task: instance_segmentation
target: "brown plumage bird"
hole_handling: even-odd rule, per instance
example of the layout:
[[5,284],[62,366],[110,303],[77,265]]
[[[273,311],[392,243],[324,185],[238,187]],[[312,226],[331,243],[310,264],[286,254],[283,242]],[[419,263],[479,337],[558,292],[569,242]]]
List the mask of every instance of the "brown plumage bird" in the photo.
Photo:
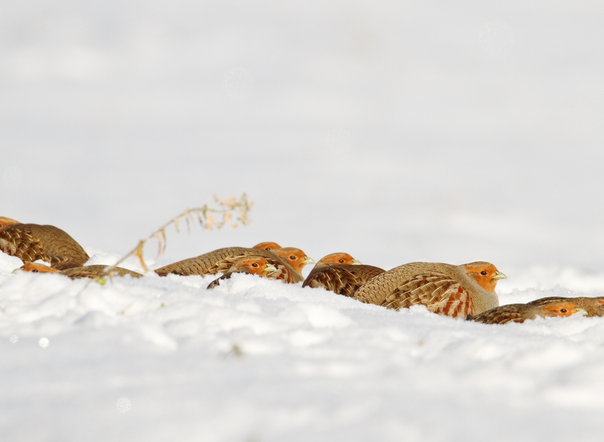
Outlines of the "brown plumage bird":
[[68,277],[72,279],[87,278],[95,279],[106,276],[112,277],[117,276],[130,276],[136,278],[142,277],[143,275],[134,271],[119,267],[113,268],[109,274],[105,274],[105,270],[112,266],[106,265],[93,265],[77,267],[73,267],[62,270],[58,270],[38,263],[25,263],[20,269],[30,272],[39,273],[57,273]]
[[384,272],[384,270],[375,266],[357,264],[353,265],[344,264],[342,265],[321,266],[318,270],[314,269],[308,276],[303,283],[303,287],[322,288],[340,295],[349,297],[353,297],[359,288],[368,281],[374,277]]
[[256,249],[273,250],[278,249],[282,247],[278,244],[274,242],[262,242],[252,247]]
[[475,316],[469,315],[467,319],[473,321],[488,324],[522,323],[527,320],[532,320],[538,317],[544,318],[549,317],[567,317],[575,314],[588,315],[587,311],[570,300],[573,298],[543,298],[539,303],[515,304],[505,305],[488,310]]
[[540,305],[551,302],[569,302],[586,311],[586,317],[604,316],[604,297],[547,297],[535,300],[528,303],[530,305],[542,306]]
[[171,273],[185,276],[192,275],[200,275],[202,276],[210,274],[225,273],[238,261],[249,256],[260,256],[266,258],[268,262],[275,266],[277,271],[267,275],[266,277],[272,279],[277,279],[287,283],[295,283],[303,281],[303,277],[297,272],[284,260],[273,251],[258,249],[239,247],[228,247],[215,250],[211,252],[192,258],[187,259],[156,269],[155,272],[161,276],[165,276]]
[[244,258],[237,262],[219,278],[211,282],[207,287],[208,289],[212,289],[218,286],[222,280],[230,279],[233,273],[243,273],[257,275],[260,277],[266,277],[269,275],[277,272],[277,268],[273,264],[269,263],[265,257],[251,255],[245,258]]
[[64,231],[51,225],[26,224],[18,223],[8,223],[4,224],[0,229],[0,250],[9,255],[18,257],[24,263],[40,260],[50,263],[51,267],[59,270],[81,266],[89,260],[89,256],[79,244],[68,234]]
[[293,247],[285,247],[272,250],[276,253],[290,265],[295,271],[301,275],[303,268],[308,264],[314,264],[314,260],[306,255],[301,249]]
[[361,262],[351,256],[350,254],[342,252],[338,252],[336,253],[328,254],[319,260],[315,265],[309,274],[307,279],[312,278],[315,273],[324,268],[337,265],[361,265]]
[[503,273],[499,272],[494,265],[486,262],[476,262],[459,265],[436,263],[415,262],[403,265],[377,275],[365,284],[361,286],[354,297],[362,302],[380,305],[397,310],[415,305],[424,305],[429,311],[446,316],[466,318],[469,314],[474,315],[498,306],[499,302],[495,289],[498,280],[506,277]]

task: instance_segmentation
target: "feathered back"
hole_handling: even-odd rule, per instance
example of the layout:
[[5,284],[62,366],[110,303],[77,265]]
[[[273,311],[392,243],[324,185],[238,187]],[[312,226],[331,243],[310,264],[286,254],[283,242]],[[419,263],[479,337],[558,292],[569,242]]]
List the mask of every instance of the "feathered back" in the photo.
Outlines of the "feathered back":
[[59,269],[81,266],[89,260],[89,256],[81,246],[66,232],[52,225],[24,224],[17,224],[7,225],[0,230],[0,248],[3,252],[21,259],[24,263],[40,260],[50,263],[52,268]]
[[275,279],[280,279],[292,283],[300,282],[304,279],[286,262],[278,255],[274,252],[261,249],[238,247],[228,247],[215,250],[211,252],[192,258],[187,259],[156,269],[155,272],[161,276],[165,276],[171,273],[185,276],[192,275],[200,275],[202,276],[210,274],[225,273],[239,260],[248,256],[260,256],[264,257],[278,269],[280,275],[275,275]]
[[322,288],[344,296],[353,297],[358,289],[364,284],[376,276],[384,272],[384,270],[380,268],[368,265],[325,265],[317,269],[315,268],[308,276],[303,283],[303,287]]
[[355,296],[359,301],[380,305],[394,309],[406,308],[412,305],[424,305],[432,312],[448,316],[465,318],[469,314],[474,315],[499,305],[499,300],[497,295],[482,288],[474,279],[469,277],[466,270],[467,264],[461,265],[453,265],[442,263],[436,263],[414,262],[400,266],[378,275],[359,288]]

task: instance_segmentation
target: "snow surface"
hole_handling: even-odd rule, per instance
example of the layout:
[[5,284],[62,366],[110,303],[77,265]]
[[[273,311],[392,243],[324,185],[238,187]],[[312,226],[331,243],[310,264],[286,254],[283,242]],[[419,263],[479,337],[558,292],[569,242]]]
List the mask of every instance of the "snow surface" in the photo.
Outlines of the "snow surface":
[[[4,441],[355,441],[485,441],[601,440],[601,414],[604,408],[604,318],[553,318],[503,326],[478,324],[431,314],[422,307],[396,312],[319,290],[238,274],[213,291],[204,288],[213,278],[148,275],[141,279],[117,278],[103,286],[52,274],[9,273],[19,260],[0,255],[0,346],[3,356],[0,366],[0,438]],[[546,296],[604,293],[604,273],[587,284],[596,291],[573,291],[564,287],[500,289],[501,303],[521,302]],[[583,275],[563,270],[564,277],[580,282]],[[127,267],[140,271],[135,261],[129,260]],[[544,271],[530,270],[538,279]]]
[[[28,0],[0,4],[0,216],[64,228],[91,253],[91,263],[110,263],[182,210],[246,191],[255,202],[249,227],[177,234],[169,228],[166,254],[154,261],[154,243],[145,252],[155,267],[221,247],[271,241],[301,248],[315,259],[336,251],[348,252],[365,263],[390,268],[410,261],[468,262],[486,259],[510,277],[498,285],[502,303],[522,302],[549,295],[602,295],[604,291],[604,176],[602,170],[604,135],[604,3],[572,0],[447,1],[369,0],[244,1]],[[0,264],[0,380],[0,441],[314,441],[601,440],[602,388],[602,318],[567,318],[496,327],[441,318],[419,309],[395,313],[316,291],[241,276],[208,293],[199,278],[123,278],[103,287],[50,275],[10,274],[20,261],[1,255]],[[141,270],[132,259],[125,266]]]

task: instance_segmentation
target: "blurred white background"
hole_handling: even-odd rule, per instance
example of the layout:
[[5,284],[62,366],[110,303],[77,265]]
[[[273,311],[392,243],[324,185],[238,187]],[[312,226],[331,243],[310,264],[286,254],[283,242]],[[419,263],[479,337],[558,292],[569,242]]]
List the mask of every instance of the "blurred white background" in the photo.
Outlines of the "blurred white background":
[[143,237],[186,208],[210,203],[212,193],[224,197],[246,192],[255,203],[249,227],[210,233],[195,228],[190,235],[169,230],[165,261],[179,260],[228,245],[250,246],[269,239],[287,246],[299,246],[315,259],[334,251],[348,251],[363,262],[387,268],[410,261],[425,260],[459,263],[487,259],[502,269],[529,265],[572,266],[599,271],[604,264],[603,186],[604,130],[604,3],[596,1],[557,1],[515,0],[498,5],[475,1],[297,1],[103,1],[4,2],[0,7],[0,146],[0,215],[63,228],[87,248],[124,254]]

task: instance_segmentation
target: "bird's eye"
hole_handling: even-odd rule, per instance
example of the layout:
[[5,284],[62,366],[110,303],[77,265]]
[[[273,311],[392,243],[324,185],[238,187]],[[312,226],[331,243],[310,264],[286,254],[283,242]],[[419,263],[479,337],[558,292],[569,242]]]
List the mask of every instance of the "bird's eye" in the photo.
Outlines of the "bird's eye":
[[293,261],[298,259],[297,258],[295,255],[291,255],[290,257],[291,258],[289,259]]
[[567,309],[564,308],[559,311],[562,313],[567,313]]
[[484,276],[488,275],[487,274],[487,271],[481,271],[480,274]]
[[260,265],[258,263],[254,263],[253,262],[252,267],[257,267]]
[[36,269],[32,270],[33,273],[37,273],[40,272]]
[[343,262],[344,264],[344,259],[340,259],[338,262],[342,264]]

